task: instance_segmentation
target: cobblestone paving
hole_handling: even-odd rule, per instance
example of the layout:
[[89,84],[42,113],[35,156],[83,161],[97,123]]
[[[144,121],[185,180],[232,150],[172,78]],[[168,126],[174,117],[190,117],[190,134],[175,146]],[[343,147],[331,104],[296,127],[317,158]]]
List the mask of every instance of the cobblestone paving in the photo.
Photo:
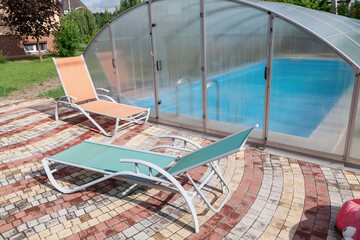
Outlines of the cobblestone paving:
[[[180,195],[129,184],[118,180],[109,180],[73,194],[63,194],[56,191],[48,181],[40,161],[45,157],[50,156],[89,139],[140,149],[148,149],[156,145],[167,144],[166,140],[159,140],[158,136],[165,134],[177,134],[190,138],[203,146],[212,142],[196,133],[192,134],[176,131],[170,128],[151,124],[131,126],[118,132],[114,137],[108,138],[99,133],[84,116],[71,110],[62,112],[60,121],[54,121],[54,101],[41,98],[29,100],[0,100],[0,239],[177,239],[340,239],[341,237],[335,226],[335,220],[338,210],[347,199],[360,198],[360,174],[269,154],[250,148],[220,160],[219,165],[232,191],[232,195],[219,213],[208,211],[202,201],[196,197],[194,201],[199,218],[200,232],[195,235],[192,220],[184,200]],[[81,184],[99,177],[99,175],[72,167],[63,167],[55,177],[64,184]],[[206,194],[209,199],[219,202],[225,197],[213,188],[208,188]],[[204,166],[190,172],[195,181],[201,181],[207,170]],[[98,116],[94,117],[110,131],[113,127],[113,122]],[[186,190],[190,188],[186,177],[182,176],[178,178]],[[215,178],[208,184],[220,188],[220,184]],[[179,154],[174,151],[166,150],[167,154]]]

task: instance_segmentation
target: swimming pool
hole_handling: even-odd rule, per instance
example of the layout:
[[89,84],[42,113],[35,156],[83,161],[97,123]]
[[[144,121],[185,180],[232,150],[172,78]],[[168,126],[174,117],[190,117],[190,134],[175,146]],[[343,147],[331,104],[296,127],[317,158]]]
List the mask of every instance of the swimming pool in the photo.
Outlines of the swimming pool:
[[[333,60],[305,59],[280,58],[273,60],[273,68],[270,101],[269,130],[275,132],[302,137],[309,137],[336,104],[340,98],[353,83],[354,77],[352,68],[343,61]],[[261,62],[211,77],[207,80],[216,79],[218,86],[214,82],[208,89],[208,119],[245,126],[249,126],[259,123],[261,129],[264,118],[265,84],[264,74],[265,62]],[[160,111],[202,118],[202,108],[201,83],[199,79],[189,84],[180,85],[177,90],[179,99],[176,98],[176,92],[174,88],[160,91],[159,97],[162,101]],[[144,104],[148,107],[154,107],[153,99],[148,98]]]

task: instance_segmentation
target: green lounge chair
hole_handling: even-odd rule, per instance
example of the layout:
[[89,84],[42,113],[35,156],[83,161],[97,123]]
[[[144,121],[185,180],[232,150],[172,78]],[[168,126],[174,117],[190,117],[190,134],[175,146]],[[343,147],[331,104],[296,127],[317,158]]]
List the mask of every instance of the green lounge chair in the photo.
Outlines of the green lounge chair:
[[[149,151],[143,151],[107,144],[103,144],[90,141],[86,141],[80,144],[48,158],[42,160],[43,166],[50,181],[55,188],[64,193],[72,193],[90,186],[110,178],[115,178],[138,184],[149,186],[181,194],[185,199],[190,209],[193,218],[196,234],[199,230],[199,225],[192,199],[197,193],[211,210],[217,212],[221,210],[230,195],[230,189],[225,181],[215,160],[219,159],[239,151],[244,144],[254,128],[258,126],[257,125],[244,131],[229,136],[219,141],[202,148],[196,143],[184,138],[175,136],[165,136],[173,139],[173,145],[158,146],[154,148],[169,148],[190,151],[186,144],[189,143],[200,149],[191,152],[183,157],[175,157]],[[52,175],[57,169],[51,170],[48,162],[53,162],[90,170],[104,174],[104,176],[89,183],[70,189],[60,186]],[[226,188],[228,192],[225,198],[220,204],[218,208],[214,208],[201,191],[201,190],[214,174],[221,180],[223,194]],[[210,173],[200,185],[194,182],[187,172],[199,166],[207,164],[211,169]],[[184,173],[194,186],[195,192],[191,193],[185,190],[174,177]],[[175,146],[175,138],[184,141],[184,147]]]

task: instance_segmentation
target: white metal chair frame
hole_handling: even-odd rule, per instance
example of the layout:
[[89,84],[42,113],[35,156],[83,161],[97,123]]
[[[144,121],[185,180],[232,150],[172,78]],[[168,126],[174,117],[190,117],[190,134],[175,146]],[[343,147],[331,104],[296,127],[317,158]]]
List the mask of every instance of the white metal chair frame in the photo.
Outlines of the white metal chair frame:
[[[119,159],[120,162],[127,163],[134,163],[135,171],[126,171],[111,173],[74,164],[70,164],[72,166],[94,171],[104,174],[104,176],[93,181],[71,189],[66,188],[57,183],[56,179],[53,177],[53,173],[60,169],[51,170],[48,162],[55,162],[70,165],[69,163],[49,158],[44,158],[42,162],[45,171],[52,185],[58,190],[63,193],[73,193],[98,183],[111,178],[114,178],[130,182],[176,193],[180,193],[184,198],[188,205],[193,218],[196,233],[199,233],[199,225],[197,215],[193,204],[192,199],[198,194],[208,207],[215,212],[219,212],[225,204],[231,193],[230,188],[223,177],[218,165],[213,159],[208,165],[211,169],[210,173],[205,178],[199,186],[186,171],[180,173],[170,174],[163,169],[151,163],[142,160],[134,159]],[[222,186],[222,192],[225,193],[225,189],[227,189],[228,193],[220,204],[218,208],[216,208],[207,200],[205,195],[201,191],[203,188],[210,180],[214,174],[219,178]],[[195,151],[187,147],[187,142],[197,148],[201,148],[201,146],[192,140],[182,137],[170,135],[172,136],[161,136],[161,138],[172,138],[172,145],[164,145],[153,147],[151,150],[162,148],[168,148],[183,151]],[[186,191],[176,179],[173,177],[182,173],[184,173],[190,181],[193,186],[194,186],[195,192]],[[139,165],[143,165],[149,168],[149,175],[144,174],[139,172]],[[184,142],[184,147],[175,146],[175,141],[176,139]],[[154,170],[158,172],[158,176],[153,176],[153,172]],[[217,158],[218,159],[230,154],[226,154]]]
[[[138,124],[143,124],[148,121],[150,113],[150,108],[146,109],[146,111],[140,113],[133,116],[129,116],[128,118],[117,118],[113,116],[98,113],[98,114],[112,118],[116,118],[116,121],[114,131],[111,133],[107,133],[90,115],[90,113],[96,113],[96,112],[87,111],[80,106],[82,104],[78,104],[71,102],[78,99],[76,97],[67,95],[66,88],[58,67],[56,63],[55,58],[53,58],[54,63],[64,90],[65,96],[60,97],[57,102],[55,110],[55,119],[57,120],[59,119],[58,114],[59,105],[61,104],[67,107],[73,108],[78,110],[86,116],[105,136],[111,137],[117,132],[118,128],[124,127],[128,125],[133,123]],[[84,59],[83,54],[81,57],[85,67],[87,75],[91,84],[93,90],[96,98],[94,99],[84,100],[87,102],[93,100],[100,100],[99,97],[102,97],[114,103],[118,103],[114,99],[107,95],[103,94],[98,94],[97,91],[101,91],[104,93],[110,91],[103,88],[95,88],[93,83],[88,69]],[[118,123],[123,120],[128,122],[121,125]]]
[[[64,105],[67,107],[73,108],[78,110],[88,118],[104,135],[110,137],[114,135],[117,131],[118,129],[134,123],[140,125],[145,123],[148,121],[150,112],[150,108],[147,109],[147,111],[138,114],[134,116],[130,116],[129,118],[116,118],[116,121],[114,130],[112,133],[108,133],[91,117],[90,113],[92,113],[92,112],[84,110],[85,109],[81,108],[81,104],[78,104],[72,103],[71,99],[72,100],[78,100],[74,97],[70,96],[64,96],[58,99],[55,110],[55,119],[57,120],[59,119],[58,114],[59,116],[59,108],[60,104]],[[97,96],[106,98],[110,100],[114,103],[117,103],[114,99],[109,96],[100,94],[97,94]],[[121,125],[118,123],[123,120],[128,122]],[[113,116],[101,114],[102,116],[106,116],[111,118],[115,118]],[[102,90],[109,91],[105,89],[100,88],[102,89],[95,89],[98,90]],[[99,98],[95,99],[99,101]]]
[[[172,192],[179,193],[183,196],[189,207],[194,221],[195,232],[199,233],[199,225],[197,215],[192,200],[197,193],[207,206],[214,212],[219,212],[225,204],[231,193],[231,189],[225,181],[216,161],[222,158],[237,152],[243,147],[248,137],[254,128],[258,127],[258,124],[244,131],[228,136],[222,140],[227,140],[234,136],[247,132],[246,135],[237,146],[231,147],[226,151],[209,157],[198,162],[192,163],[192,165],[186,165],[181,168],[174,170],[169,173],[173,166],[175,167],[177,161],[180,161],[185,158],[180,157],[176,158],[172,156],[170,160],[174,160],[169,168],[165,169],[147,161],[136,159],[123,159],[119,158],[119,162],[124,163],[133,163],[135,171],[124,171],[112,172],[96,169],[89,167],[50,158],[46,158],[42,160],[45,171],[50,181],[57,190],[64,193],[72,193],[88,187],[110,178],[115,178],[138,184]],[[66,188],[58,184],[53,175],[58,169],[51,170],[48,162],[54,162],[89,170],[104,174],[104,176],[93,181],[71,189]],[[207,200],[205,195],[201,191],[214,175],[218,177],[222,186],[222,193],[228,192],[220,204],[217,209]],[[188,144],[192,145],[199,150],[201,146],[192,140],[182,137],[170,135],[168,136],[162,136],[162,138],[172,138],[172,145],[162,145],[153,147],[150,151],[160,148],[168,148],[183,151],[193,152],[192,154],[196,154],[194,149],[189,149]],[[188,171],[207,164],[211,169],[209,173],[204,179],[201,184],[197,184],[188,173]],[[186,191],[174,176],[185,174],[190,181],[196,192]],[[139,172],[139,164],[148,168],[148,174]],[[128,148],[122,147],[109,144],[102,144],[100,145],[124,149]],[[183,141],[183,147],[175,145],[175,140]],[[208,145],[204,149],[208,147],[214,147],[215,144],[220,144],[220,140],[219,142]],[[149,151],[136,150],[136,151],[149,153]],[[159,153],[151,152],[153,154],[165,155]],[[155,176],[152,172],[157,171]]]

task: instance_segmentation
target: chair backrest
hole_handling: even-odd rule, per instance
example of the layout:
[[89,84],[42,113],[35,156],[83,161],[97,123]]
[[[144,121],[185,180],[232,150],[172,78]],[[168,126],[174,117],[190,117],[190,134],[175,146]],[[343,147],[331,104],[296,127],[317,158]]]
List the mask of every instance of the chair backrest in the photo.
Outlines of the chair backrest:
[[77,98],[77,100],[72,100],[73,103],[80,102],[86,100],[97,98],[97,96],[89,74],[84,60],[82,55],[77,57],[59,58],[53,58],[54,63],[58,72],[64,91],[67,96],[71,96]]
[[258,127],[258,124],[246,130],[229,136],[223,139],[198,150],[190,153],[179,159],[177,163],[172,166],[167,172],[173,175],[176,175],[190,170],[197,167],[218,159],[239,151],[246,141],[249,135],[250,135],[254,128]]

